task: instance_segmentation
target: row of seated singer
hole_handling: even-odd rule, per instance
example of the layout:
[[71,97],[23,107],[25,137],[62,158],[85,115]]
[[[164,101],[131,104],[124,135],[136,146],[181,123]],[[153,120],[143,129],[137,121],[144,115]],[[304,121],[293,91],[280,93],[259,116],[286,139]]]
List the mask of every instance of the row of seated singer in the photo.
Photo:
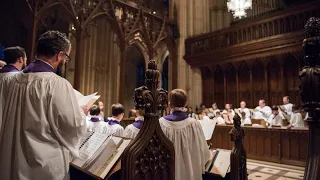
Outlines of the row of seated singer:
[[215,104],[210,108],[201,108],[197,113],[193,113],[191,109],[188,109],[189,116],[194,118],[198,120],[207,119],[217,119],[217,124],[222,125],[233,125],[233,116],[237,113],[241,118],[241,126],[266,127],[285,127],[289,129],[292,128],[306,128],[307,124],[305,121],[308,116],[304,111],[300,109],[297,105],[289,104],[290,109],[288,113],[288,106],[284,105],[275,106],[270,107],[259,103],[258,107],[254,109],[250,109],[245,107],[245,103],[241,102],[240,105],[242,107],[232,109],[232,104],[226,104],[224,110],[217,109]]

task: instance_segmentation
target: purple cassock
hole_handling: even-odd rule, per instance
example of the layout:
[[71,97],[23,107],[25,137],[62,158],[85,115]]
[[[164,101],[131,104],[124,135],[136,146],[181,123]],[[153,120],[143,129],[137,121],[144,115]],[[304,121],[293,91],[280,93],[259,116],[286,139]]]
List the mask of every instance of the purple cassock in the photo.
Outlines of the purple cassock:
[[182,121],[188,118],[188,114],[186,112],[182,111],[173,111],[172,113],[168,115],[163,117],[165,119],[169,121]]
[[39,60],[36,60],[34,61],[23,70],[24,73],[28,73],[45,72],[51,72],[55,73],[55,72],[54,68],[47,63],[43,61]]
[[6,73],[15,72],[19,72],[19,71],[15,66],[11,65],[5,65],[1,70],[0,68],[0,73]]

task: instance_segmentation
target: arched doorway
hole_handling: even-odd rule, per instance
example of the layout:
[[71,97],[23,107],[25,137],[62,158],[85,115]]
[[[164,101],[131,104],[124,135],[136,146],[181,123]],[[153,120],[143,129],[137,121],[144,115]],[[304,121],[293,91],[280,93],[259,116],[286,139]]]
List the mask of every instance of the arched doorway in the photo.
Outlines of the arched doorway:
[[125,87],[124,94],[124,104],[123,104],[126,110],[125,115],[127,118],[129,111],[129,110],[134,108],[134,98],[133,100],[134,93],[134,89],[145,84],[145,74],[146,66],[144,57],[140,49],[137,45],[133,45],[128,48],[126,55],[126,68],[124,74],[125,72],[125,82],[124,89]]
[[162,65],[162,82],[161,86],[164,90],[168,91],[168,70],[169,72],[168,67],[169,69],[168,60],[169,56],[167,56],[164,61]]

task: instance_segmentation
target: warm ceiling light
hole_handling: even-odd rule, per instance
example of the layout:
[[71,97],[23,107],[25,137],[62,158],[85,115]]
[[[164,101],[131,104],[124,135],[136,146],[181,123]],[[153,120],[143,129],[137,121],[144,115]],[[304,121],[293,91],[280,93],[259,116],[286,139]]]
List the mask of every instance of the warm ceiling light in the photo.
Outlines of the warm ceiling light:
[[227,5],[228,11],[230,11],[232,12],[234,17],[239,17],[237,18],[246,17],[246,10],[251,8],[252,6],[252,0],[229,0],[227,1]]

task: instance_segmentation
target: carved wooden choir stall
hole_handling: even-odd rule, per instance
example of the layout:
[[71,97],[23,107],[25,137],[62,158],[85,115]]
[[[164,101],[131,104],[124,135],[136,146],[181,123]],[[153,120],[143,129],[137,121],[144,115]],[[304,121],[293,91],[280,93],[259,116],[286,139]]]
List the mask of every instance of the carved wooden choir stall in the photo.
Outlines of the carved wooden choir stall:
[[305,180],[316,180],[320,179],[320,143],[319,145],[320,139],[320,92],[319,94],[320,89],[319,85],[320,81],[319,74],[320,76],[320,18],[310,18],[305,26],[305,38],[303,41],[303,47],[305,55],[304,58],[304,66],[299,74],[301,81],[300,89],[302,105],[305,110],[309,113],[309,117],[307,121],[309,125],[309,134],[308,155],[304,177]]

